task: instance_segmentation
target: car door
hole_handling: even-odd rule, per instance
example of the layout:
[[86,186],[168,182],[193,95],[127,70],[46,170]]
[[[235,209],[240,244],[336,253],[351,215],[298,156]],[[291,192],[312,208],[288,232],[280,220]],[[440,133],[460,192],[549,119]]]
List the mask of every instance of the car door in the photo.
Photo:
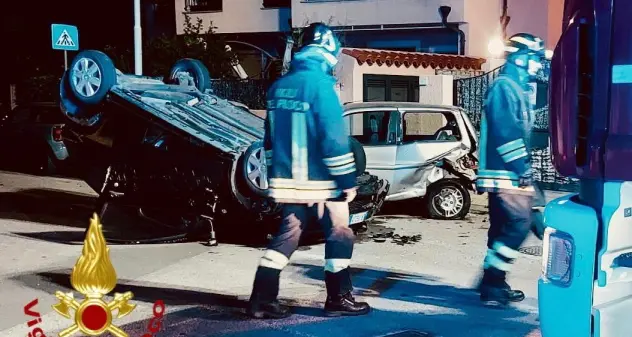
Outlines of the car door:
[[432,182],[442,178],[442,176],[428,177],[429,173],[436,175],[442,172],[433,169],[438,161],[444,158],[455,160],[467,153],[470,148],[463,143],[463,138],[467,137],[467,131],[461,122],[460,117],[449,110],[433,109],[417,109],[413,110],[401,110],[402,126],[402,132],[401,143],[398,147],[396,158],[396,171],[394,180],[400,182],[399,190],[392,191],[395,193],[404,193],[412,197],[411,193],[422,197],[426,190],[424,184],[427,177]]
[[344,119],[349,135],[358,140],[363,146],[366,156],[366,166],[368,172],[382,179],[387,179],[392,185],[397,148],[397,143],[399,128],[399,116],[396,109],[385,108],[375,109],[346,111]]

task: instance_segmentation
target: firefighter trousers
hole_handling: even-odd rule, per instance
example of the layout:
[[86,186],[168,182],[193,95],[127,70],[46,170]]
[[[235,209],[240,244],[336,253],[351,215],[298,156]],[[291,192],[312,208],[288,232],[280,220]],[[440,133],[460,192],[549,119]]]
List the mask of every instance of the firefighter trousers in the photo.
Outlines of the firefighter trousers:
[[489,215],[490,227],[488,231],[488,250],[485,258],[483,284],[494,286],[506,286],[506,273],[510,270],[514,261],[520,254],[518,250],[530,232],[532,224],[532,209],[535,197],[528,195],[514,194],[513,193],[489,193]]
[[352,291],[351,276],[348,268],[352,255],[355,235],[349,226],[349,207],[347,202],[325,202],[314,204],[287,204],[283,205],[282,223],[276,236],[272,239],[260,261],[255,278],[251,301],[268,302],[275,300],[278,294],[280,272],[289,262],[291,256],[297,248],[303,232],[310,223],[318,222],[322,228],[326,239],[325,250],[325,280],[328,296],[340,296]]

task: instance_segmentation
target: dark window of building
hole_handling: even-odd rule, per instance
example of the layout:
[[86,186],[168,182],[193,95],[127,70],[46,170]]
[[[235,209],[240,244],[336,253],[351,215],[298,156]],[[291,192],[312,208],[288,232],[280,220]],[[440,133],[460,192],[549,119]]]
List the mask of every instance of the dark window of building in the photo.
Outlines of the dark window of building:
[[376,101],[392,101],[415,102],[419,102],[419,76],[405,76],[383,75],[373,75],[365,74],[363,81],[363,101],[367,102]]
[[290,8],[291,6],[291,0],[263,0],[263,7],[266,8]]
[[216,11],[223,11],[223,0],[186,0],[186,6],[185,10],[189,12],[195,12]]

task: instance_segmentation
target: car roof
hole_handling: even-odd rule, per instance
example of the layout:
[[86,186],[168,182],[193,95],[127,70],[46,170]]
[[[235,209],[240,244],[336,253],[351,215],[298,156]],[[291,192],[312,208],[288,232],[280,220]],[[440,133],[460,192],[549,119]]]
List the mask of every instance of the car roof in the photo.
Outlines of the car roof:
[[380,108],[386,108],[409,109],[435,109],[454,110],[458,110],[458,107],[450,105],[437,105],[412,102],[383,101],[379,101],[377,102],[353,102],[344,104],[344,109],[347,110],[365,109]]

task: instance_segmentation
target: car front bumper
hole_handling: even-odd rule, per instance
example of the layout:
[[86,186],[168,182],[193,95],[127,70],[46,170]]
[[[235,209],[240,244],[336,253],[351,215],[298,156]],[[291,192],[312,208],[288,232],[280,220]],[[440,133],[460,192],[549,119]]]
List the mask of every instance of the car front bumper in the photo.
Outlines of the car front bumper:
[[367,221],[376,215],[381,210],[387,195],[390,188],[390,183],[384,179],[380,179],[371,183],[371,186],[362,186],[359,188],[357,197],[349,203],[350,225],[353,225]]

